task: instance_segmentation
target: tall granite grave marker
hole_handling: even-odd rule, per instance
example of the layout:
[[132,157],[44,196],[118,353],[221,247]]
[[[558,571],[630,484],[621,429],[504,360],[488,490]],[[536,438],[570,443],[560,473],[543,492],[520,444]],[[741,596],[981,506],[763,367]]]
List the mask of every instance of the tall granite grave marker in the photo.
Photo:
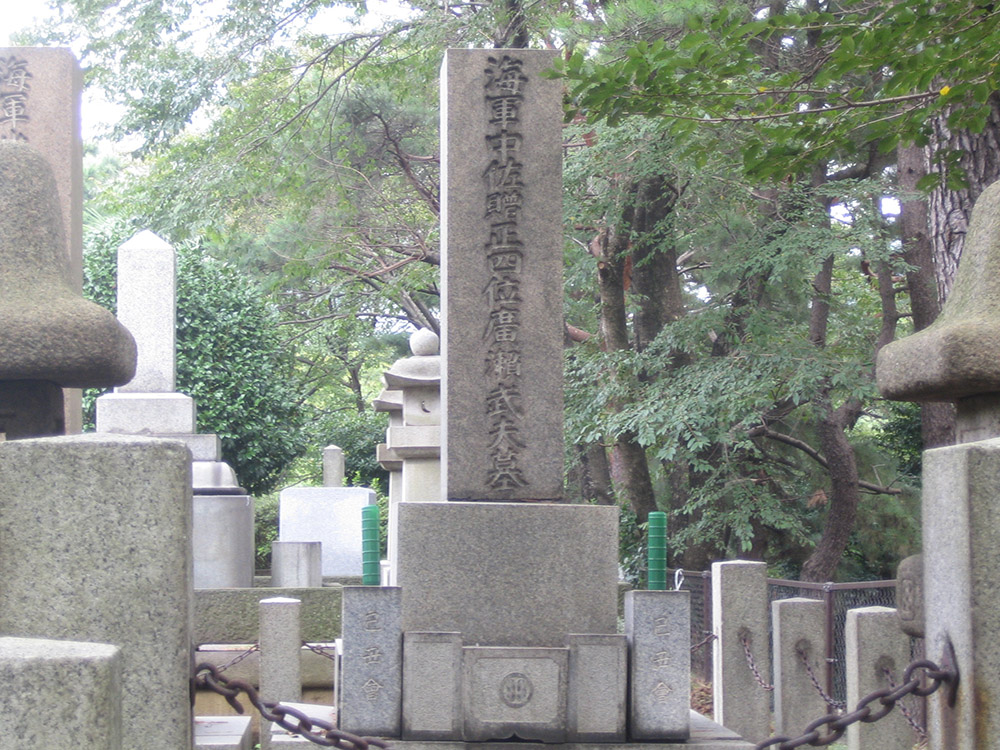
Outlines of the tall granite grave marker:
[[448,500],[561,500],[563,464],[562,323],[561,83],[539,76],[554,61],[552,52],[521,50],[485,51],[448,49],[442,71],[442,204],[443,358],[449,365],[443,374],[442,394],[445,419],[442,437],[445,495]]

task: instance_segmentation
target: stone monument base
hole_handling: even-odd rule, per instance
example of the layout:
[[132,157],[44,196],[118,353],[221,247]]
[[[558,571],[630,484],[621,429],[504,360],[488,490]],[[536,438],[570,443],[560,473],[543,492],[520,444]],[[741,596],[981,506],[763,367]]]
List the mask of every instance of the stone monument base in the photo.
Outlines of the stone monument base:
[[466,645],[529,647],[565,647],[567,633],[610,634],[617,633],[618,509],[612,506],[481,502],[403,503],[399,505],[399,534],[396,582],[403,590],[403,631],[460,632]]
[[549,744],[529,742],[468,742],[392,740],[393,750],[664,750],[671,747],[687,750],[752,750],[754,744],[743,739],[733,732],[692,710],[690,714],[691,736],[686,742],[610,742],[590,743],[584,742]]

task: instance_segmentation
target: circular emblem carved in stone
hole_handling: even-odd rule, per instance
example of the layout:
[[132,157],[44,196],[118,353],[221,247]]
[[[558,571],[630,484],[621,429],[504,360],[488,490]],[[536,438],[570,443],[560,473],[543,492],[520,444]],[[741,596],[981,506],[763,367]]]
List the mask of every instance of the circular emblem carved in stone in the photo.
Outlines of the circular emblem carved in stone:
[[533,686],[531,681],[525,674],[515,672],[506,675],[501,682],[500,689],[500,696],[503,702],[508,706],[514,708],[518,708],[527,704],[531,699],[533,692]]

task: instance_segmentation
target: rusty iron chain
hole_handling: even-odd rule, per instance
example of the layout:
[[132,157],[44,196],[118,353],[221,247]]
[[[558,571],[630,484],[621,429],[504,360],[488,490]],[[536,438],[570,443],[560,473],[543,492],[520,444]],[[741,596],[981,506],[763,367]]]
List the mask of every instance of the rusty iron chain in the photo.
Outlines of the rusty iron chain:
[[[911,709],[900,699],[898,705],[902,714],[917,736],[921,742],[927,738],[926,728],[917,721]],[[897,687],[891,671],[887,668],[883,668],[883,672],[890,687],[893,688]]]
[[713,633],[709,633],[706,637],[690,648],[690,652],[693,653],[697,652],[699,650],[716,639],[718,637]]
[[208,663],[202,663],[195,668],[193,680],[196,686],[203,686],[223,696],[237,713],[244,714],[244,708],[237,698],[242,691],[265,720],[275,723],[292,733],[300,736],[315,744],[347,750],[368,750],[372,747],[385,749],[389,747],[388,743],[378,738],[362,737],[340,730],[327,721],[313,718],[294,708],[277,702],[261,700],[255,688],[245,681],[225,678],[215,666]]
[[241,662],[252,654],[260,650],[259,644],[253,644],[250,648],[236,656],[228,662],[216,668],[219,673],[221,673]]
[[[872,723],[888,715],[899,701],[906,695],[928,696],[945,685],[953,689],[958,680],[958,673],[953,669],[945,669],[928,660],[919,660],[910,664],[904,672],[903,684],[895,688],[888,686],[875,691],[860,700],[854,710],[848,713],[830,713],[810,723],[799,737],[775,736],[757,744],[753,750],[761,750],[774,746],[779,750],[790,750],[807,745],[816,746],[830,745],[842,737],[848,726],[859,722]],[[923,670],[923,674],[932,681],[930,685],[925,686],[921,677],[914,675],[919,670]],[[819,733],[823,727],[827,727],[826,734]],[[880,705],[874,707],[870,705],[877,701]]]
[[333,661],[336,661],[337,656],[334,647],[326,647],[304,641],[301,644],[306,648],[317,654]]
[[763,679],[751,653],[749,642],[746,635],[741,635],[740,638],[743,648],[748,666],[752,673],[756,681],[762,689],[769,692],[774,690],[774,685],[768,683]]
[[825,703],[831,708],[838,711],[842,711],[846,710],[846,702],[837,700],[825,692],[815,674],[808,660],[808,656],[803,649],[796,649],[796,652],[799,657],[812,684]]

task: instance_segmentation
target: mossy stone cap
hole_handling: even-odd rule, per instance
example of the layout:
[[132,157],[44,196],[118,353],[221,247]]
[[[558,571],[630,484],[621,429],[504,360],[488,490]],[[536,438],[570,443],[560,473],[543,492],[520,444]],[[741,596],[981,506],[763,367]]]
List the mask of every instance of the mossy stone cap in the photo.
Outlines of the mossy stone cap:
[[1000,182],[995,182],[983,192],[974,207],[962,257],[951,292],[937,320],[923,330],[887,345],[879,353],[877,361],[877,384],[882,395],[889,399],[904,401],[954,401],[973,396],[1000,392]]
[[126,383],[135,375],[136,347],[131,334],[106,310],[76,294],[70,286],[62,220],[53,172],[44,156],[25,142],[0,141],[0,380],[23,380],[50,381],[65,387],[107,387]]

